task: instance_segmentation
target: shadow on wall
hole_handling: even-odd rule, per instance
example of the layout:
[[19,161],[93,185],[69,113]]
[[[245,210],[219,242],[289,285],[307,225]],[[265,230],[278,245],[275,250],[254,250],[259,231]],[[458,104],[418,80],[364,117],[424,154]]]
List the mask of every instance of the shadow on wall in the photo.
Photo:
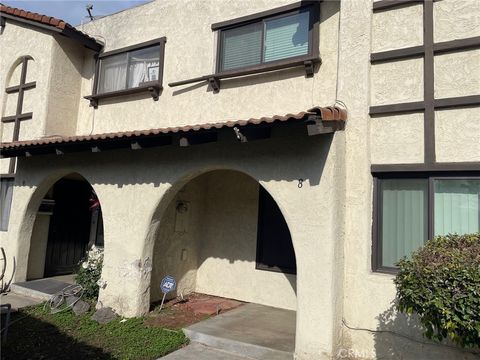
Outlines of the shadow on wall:
[[[233,130],[228,135],[232,139],[219,139],[219,142],[183,148],[171,145],[139,150],[121,150],[103,151],[99,153],[67,153],[61,156],[50,155],[19,158],[20,176],[23,168],[29,168],[28,177],[18,176],[15,187],[37,187],[42,180],[45,186],[44,193],[59,178],[65,173],[78,172],[85,176],[93,186],[102,184],[116,185],[120,188],[127,185],[150,184],[157,187],[163,184],[177,184],[179,173],[190,174],[193,179],[197,170],[197,175],[207,170],[223,168],[217,164],[231,163],[230,168],[249,173],[253,169],[258,180],[267,182],[280,180],[296,182],[302,179],[309,182],[311,186],[319,184],[334,135],[329,134],[307,137],[305,128],[292,129],[280,127],[273,129],[277,137],[265,140],[245,143],[238,143]],[[46,174],[54,180],[45,181],[32,174],[44,177],[51,162],[52,169]],[[55,161],[47,162],[50,157],[55,157]],[[124,170],[128,165],[128,171]],[[64,171],[58,169],[69,169]]]
[[[247,301],[255,298],[260,302],[288,306],[295,302],[296,288],[296,275],[276,273],[256,269],[257,235],[259,184],[252,178],[236,171],[218,170],[203,174],[191,180],[177,193],[162,215],[154,249],[151,288],[151,301],[158,301],[162,296],[157,286],[164,275],[173,275],[178,281],[177,291],[172,293],[170,297],[195,291]],[[285,301],[277,301],[271,296],[285,296]]]
[[378,325],[374,337],[375,348],[378,359],[403,359],[407,360],[411,359],[419,360],[423,359],[427,360],[434,359],[438,360],[469,359],[480,359],[480,351],[473,351],[460,349],[451,343],[440,343],[429,340],[422,336],[424,329],[415,313],[411,315],[397,312],[396,307],[396,301],[393,301],[390,307],[378,316]]

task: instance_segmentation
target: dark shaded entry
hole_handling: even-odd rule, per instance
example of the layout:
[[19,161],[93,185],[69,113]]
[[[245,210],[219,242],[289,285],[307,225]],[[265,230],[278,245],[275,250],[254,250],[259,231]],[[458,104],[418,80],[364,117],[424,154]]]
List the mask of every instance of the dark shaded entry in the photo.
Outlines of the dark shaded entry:
[[259,192],[258,227],[257,240],[257,250],[256,269],[276,271],[293,274],[296,274],[296,260],[290,232],[287,224],[277,204],[270,194],[260,185]]
[[[103,244],[103,226],[93,226],[92,221],[99,225],[101,222],[101,211],[97,200],[98,209],[92,208],[92,198],[96,200],[96,197],[91,186],[86,181],[67,179],[62,179],[53,185],[53,212],[50,221],[48,240],[45,265],[45,277],[72,273],[79,262],[84,256],[89,244],[97,242],[98,234],[101,238]],[[94,236],[90,237],[92,229]]]

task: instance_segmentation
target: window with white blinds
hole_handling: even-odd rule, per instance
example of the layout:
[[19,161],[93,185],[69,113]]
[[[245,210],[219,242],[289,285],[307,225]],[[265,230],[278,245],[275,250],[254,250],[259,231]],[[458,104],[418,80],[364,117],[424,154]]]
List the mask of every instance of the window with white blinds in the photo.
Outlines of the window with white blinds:
[[377,226],[374,269],[395,268],[397,262],[403,257],[408,257],[431,237],[450,234],[467,234],[480,232],[480,179],[477,175],[466,177],[429,176],[428,173],[414,178],[394,178],[378,179],[376,211],[377,215]]
[[312,26],[312,21],[311,6],[303,9],[298,10],[277,16],[262,19],[252,23],[231,28],[220,30],[220,38],[219,71],[224,71],[245,68],[266,63],[310,55],[312,51],[311,37],[310,30]]

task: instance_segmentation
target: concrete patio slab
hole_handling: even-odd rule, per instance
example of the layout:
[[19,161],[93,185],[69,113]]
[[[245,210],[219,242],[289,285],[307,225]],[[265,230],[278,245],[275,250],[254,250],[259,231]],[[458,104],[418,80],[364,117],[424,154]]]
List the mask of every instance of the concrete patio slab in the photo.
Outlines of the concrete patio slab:
[[3,294],[0,298],[0,303],[3,304],[11,304],[11,308],[13,312],[17,311],[22,308],[38,304],[42,302],[42,301],[43,300],[30,297],[28,297],[20,295],[13,293],[9,292],[11,293]]
[[161,360],[250,360],[251,358],[236,355],[232,354],[219,350],[213,349],[204,345],[196,343],[192,343],[186,347],[172,353],[166,356],[161,358]]
[[73,283],[73,277],[70,275],[64,276],[40,279],[23,282],[15,283],[11,285],[11,292],[20,295],[33,298],[44,300],[49,300],[52,295],[62,290]]
[[184,331],[191,341],[197,342],[226,352],[261,360],[292,360],[294,351],[295,339],[296,313],[292,311],[255,304],[246,304],[238,308],[188,327]]

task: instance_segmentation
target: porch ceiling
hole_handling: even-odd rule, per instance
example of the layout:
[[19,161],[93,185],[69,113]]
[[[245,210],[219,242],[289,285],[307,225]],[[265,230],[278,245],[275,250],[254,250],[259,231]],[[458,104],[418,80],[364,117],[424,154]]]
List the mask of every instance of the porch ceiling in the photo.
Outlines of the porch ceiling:
[[217,141],[217,136],[220,131],[233,131],[237,140],[241,142],[266,138],[270,137],[272,126],[297,125],[306,126],[308,135],[313,135],[329,133],[343,129],[347,116],[346,110],[335,107],[315,107],[306,111],[295,114],[277,115],[271,117],[251,118],[247,120],[228,121],[224,122],[161,128],[133,131],[107,133],[84,136],[60,137],[50,137],[33,140],[0,143],[1,158],[30,156],[44,154],[54,154],[61,155],[65,153],[85,151],[98,152],[105,150],[128,148],[135,150],[148,147],[176,144],[182,146],[187,146]]

